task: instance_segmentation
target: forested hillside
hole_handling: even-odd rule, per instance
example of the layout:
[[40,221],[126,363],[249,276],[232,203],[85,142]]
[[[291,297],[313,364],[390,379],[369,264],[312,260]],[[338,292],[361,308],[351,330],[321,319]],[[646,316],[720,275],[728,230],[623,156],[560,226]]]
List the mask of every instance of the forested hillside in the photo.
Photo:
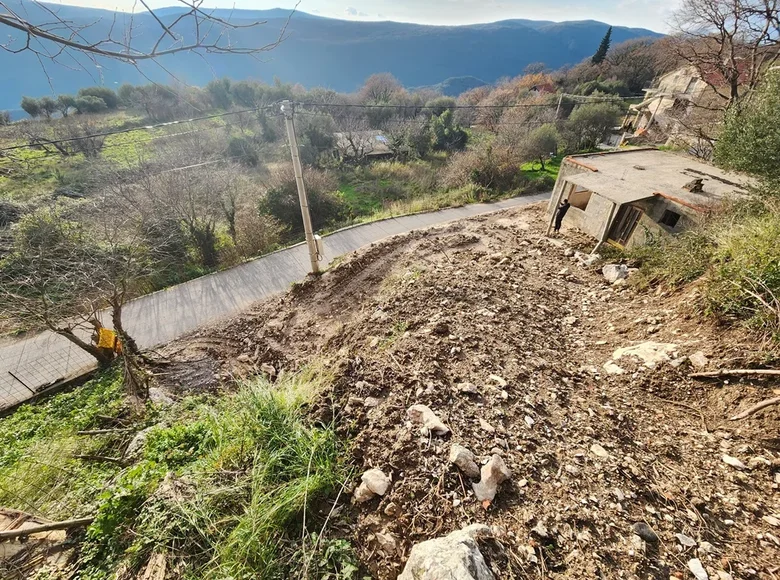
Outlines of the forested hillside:
[[[229,77],[235,80],[252,79],[271,83],[275,77],[287,83],[326,87],[339,91],[355,91],[369,75],[379,71],[389,71],[408,87],[435,85],[451,77],[473,76],[491,83],[502,77],[517,77],[529,63],[543,61],[551,70],[566,64],[575,64],[592,53],[609,25],[592,21],[555,23],[526,21],[508,21],[491,24],[454,27],[425,26],[390,22],[354,22],[320,18],[296,12],[288,22],[289,14],[279,11],[238,11],[232,12],[231,21],[240,25],[254,19],[265,19],[268,23],[256,28],[235,30],[231,34],[231,43],[257,46],[274,42],[284,29],[284,42],[260,60],[238,55],[206,55],[206,62],[196,54],[178,54],[162,58],[158,63],[141,63],[138,68],[99,57],[94,62],[80,58],[83,70],[71,61],[58,65],[43,60],[48,76],[43,74],[40,61],[31,53],[13,54],[0,50],[0,109],[16,109],[22,95],[43,96],[52,93],[72,93],[99,80],[104,85],[115,88],[122,83],[171,82],[171,75],[185,83],[202,86],[216,77]],[[67,6],[50,5],[74,26],[95,22],[81,34],[90,40],[104,37],[112,24],[117,29],[129,23],[127,14]],[[134,17],[135,38],[151,38],[157,24],[149,14],[141,13]],[[12,1],[5,3],[28,15],[31,21],[45,21],[52,16],[32,3]],[[614,43],[634,38],[660,36],[648,30],[614,27]],[[159,13],[162,19],[174,20],[177,9],[172,8]],[[0,32],[6,31],[23,44],[24,37],[0,24]]]

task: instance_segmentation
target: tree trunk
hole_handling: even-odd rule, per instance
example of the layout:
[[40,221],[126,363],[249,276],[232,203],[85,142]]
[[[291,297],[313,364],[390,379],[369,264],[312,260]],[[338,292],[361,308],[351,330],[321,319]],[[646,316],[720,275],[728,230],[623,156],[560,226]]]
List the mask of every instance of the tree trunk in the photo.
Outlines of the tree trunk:
[[112,360],[105,356],[101,350],[96,346],[81,339],[70,330],[64,329],[53,329],[56,333],[65,338],[94,357],[97,361],[100,368],[106,368],[111,364]]
[[135,341],[127,332],[124,328],[122,322],[122,304],[118,303],[114,303],[112,306],[112,311],[111,316],[114,329],[121,342],[122,352],[134,356],[140,356],[140,350]]
[[544,171],[545,170],[544,157],[542,156],[540,156],[541,170],[542,171]]

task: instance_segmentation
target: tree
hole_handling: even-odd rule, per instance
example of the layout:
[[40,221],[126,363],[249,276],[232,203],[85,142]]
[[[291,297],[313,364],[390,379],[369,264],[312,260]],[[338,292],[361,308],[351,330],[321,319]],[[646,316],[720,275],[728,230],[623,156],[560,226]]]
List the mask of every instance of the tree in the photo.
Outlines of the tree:
[[59,95],[57,99],[57,108],[63,117],[64,118],[68,117],[70,110],[76,108],[76,100],[73,96],[69,95]]
[[388,104],[395,93],[402,91],[403,87],[395,77],[387,72],[370,76],[365,82],[358,94],[360,102],[371,104]]
[[605,35],[602,39],[600,44],[596,52],[593,56],[591,60],[592,63],[598,65],[602,64],[606,58],[611,44],[612,26],[610,26],[607,31]]
[[616,124],[622,111],[615,105],[610,103],[593,103],[583,105],[574,110],[564,125],[564,135],[569,151],[580,151],[592,149],[602,142]]
[[89,87],[83,88],[78,91],[78,97],[95,97],[103,100],[107,109],[112,110],[116,110],[119,104],[119,99],[116,93],[111,89],[107,87],[97,86]]
[[50,97],[42,97],[38,102],[41,114],[50,120],[52,114],[58,111],[58,105],[56,101]]
[[212,80],[205,87],[208,94],[211,98],[212,103],[214,107],[226,110],[230,108],[233,103],[231,92],[231,82],[229,78],[223,77],[223,78]]
[[79,114],[88,114],[106,112],[108,108],[104,100],[95,96],[87,95],[89,96],[80,96],[75,99],[74,106]]
[[740,171],[780,185],[780,128],[777,122],[777,113],[780,109],[780,70],[776,69],[768,72],[765,79],[758,87],[758,91],[737,104],[728,112],[723,130],[716,144],[715,159],[718,164],[729,170]]
[[[302,236],[304,232],[295,178],[292,165],[286,165],[273,171],[267,185],[266,192],[259,205],[259,213],[271,216],[287,228],[289,237],[294,239]],[[317,230],[346,217],[346,208],[344,202],[334,193],[338,184],[334,179],[323,171],[312,168],[304,168],[304,175],[313,228]]]
[[86,157],[93,158],[98,156],[102,150],[105,139],[105,135],[99,135],[98,126],[88,118],[78,118],[71,117],[55,123],[51,123],[44,126],[40,124],[20,124],[20,133],[30,143],[49,153],[57,153],[65,157],[82,154]]
[[38,100],[34,98],[25,96],[22,100],[20,104],[21,108],[31,117],[34,118],[38,117],[41,113],[40,105]]
[[523,71],[523,75],[532,75],[545,73],[547,70],[547,65],[543,62],[535,62],[529,64],[525,67]]
[[10,112],[6,111],[0,111],[0,126],[3,126],[8,125],[12,123]]
[[[0,25],[23,33],[17,37],[7,34],[2,35],[10,40],[0,44],[0,49],[13,53],[31,52],[39,59],[66,64],[80,63],[79,56],[85,56],[95,62],[97,57],[104,57],[136,65],[146,60],[153,60],[176,53],[257,55],[276,48],[286,36],[286,23],[275,39],[264,45],[244,46],[235,42],[235,31],[257,28],[267,21],[261,20],[243,20],[236,22],[226,20],[203,8],[201,0],[181,0],[177,3],[183,10],[173,18],[150,10],[144,0],[140,1],[157,24],[145,29],[139,28],[138,21],[132,18],[125,19],[115,18],[111,23],[101,19],[85,24],[78,24],[60,15],[58,10],[38,0],[28,0],[31,7],[20,12],[13,3],[0,0]],[[27,15],[34,12],[33,7],[43,16],[37,20],[30,19]],[[245,35],[250,39],[257,35]]]
[[695,68],[700,78],[712,88],[722,99],[724,109],[736,102],[744,92],[753,90],[760,81],[762,74],[780,58],[780,5],[777,0],[685,0],[674,15],[673,22],[677,34],[674,46],[677,55]]
[[608,66],[609,74],[617,80],[624,83],[630,94],[641,94],[642,89],[646,88],[649,84],[662,70],[662,63],[659,53],[659,47],[653,39],[640,38],[626,41],[611,48],[605,62]]
[[457,103],[454,97],[441,96],[425,102],[425,113],[432,117],[440,117],[446,110],[454,111]]
[[455,123],[452,110],[447,110],[438,117],[433,118],[431,124],[431,129],[433,137],[433,149],[441,151],[456,151],[464,149],[468,140],[468,133],[461,127]]
[[556,127],[552,124],[545,124],[532,131],[529,135],[526,141],[522,146],[522,150],[525,156],[532,159],[538,159],[541,164],[541,170],[544,171],[545,167],[545,160],[551,155],[556,155],[560,138]]

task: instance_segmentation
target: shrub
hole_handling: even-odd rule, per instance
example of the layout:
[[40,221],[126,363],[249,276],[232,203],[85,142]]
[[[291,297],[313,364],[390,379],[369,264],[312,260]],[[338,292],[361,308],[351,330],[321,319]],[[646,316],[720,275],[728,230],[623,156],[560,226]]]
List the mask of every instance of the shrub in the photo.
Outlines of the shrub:
[[21,218],[22,212],[20,207],[9,201],[0,200],[0,227],[6,227],[16,222]]
[[[259,205],[260,212],[271,216],[286,227],[291,238],[300,237],[304,232],[298,193],[292,165],[287,165],[273,171],[266,187],[266,192]],[[346,204],[334,193],[338,187],[337,180],[327,172],[307,167],[304,171],[304,181],[306,188],[313,228],[318,230],[344,219],[346,215]]]
[[107,110],[108,108],[104,100],[95,96],[81,96],[75,99],[75,107],[79,114],[99,113]]
[[104,102],[107,109],[115,110],[119,104],[119,98],[113,90],[107,87],[96,86],[94,87],[89,87],[83,88],[78,91],[78,97],[92,97],[100,99]]
[[564,126],[563,134],[568,150],[572,152],[586,150],[594,148],[606,138],[611,128],[615,126],[621,113],[620,109],[616,105],[609,103],[584,104],[573,111]]
[[524,179],[520,172],[521,156],[513,149],[506,146],[500,146],[487,145],[482,147],[454,155],[451,159],[445,171],[445,184],[449,187],[461,187],[471,184],[498,191],[507,191],[515,189],[524,184]]
[[775,209],[745,218],[728,228],[719,228],[713,233],[717,246],[713,259],[713,271],[706,290],[706,300],[709,313],[735,320],[743,320],[751,327],[780,338],[780,246],[777,242],[780,237],[780,213]]
[[250,139],[242,136],[240,137],[232,137],[228,144],[228,155],[240,163],[252,167],[256,167],[259,162],[259,155],[257,149]]
[[21,107],[29,116],[34,118],[39,116],[41,114],[41,110],[40,105],[38,100],[34,98],[26,96],[22,98],[20,105]]

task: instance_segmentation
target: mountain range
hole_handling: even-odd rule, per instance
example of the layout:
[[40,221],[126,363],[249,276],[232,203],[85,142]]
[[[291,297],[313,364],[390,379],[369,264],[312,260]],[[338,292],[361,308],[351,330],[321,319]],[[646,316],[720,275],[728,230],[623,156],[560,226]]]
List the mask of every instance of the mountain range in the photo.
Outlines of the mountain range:
[[[543,62],[552,69],[575,64],[594,53],[609,24],[593,21],[552,22],[514,19],[487,24],[456,26],[435,26],[390,22],[346,21],[297,12],[292,15],[286,9],[269,10],[216,10],[215,15],[239,24],[261,19],[268,22],[261,26],[231,32],[231,41],[238,45],[258,46],[275,41],[286,26],[285,39],[278,47],[256,59],[249,56],[177,54],[162,58],[159,63],[146,62],[138,68],[107,59],[92,61],[80,59],[82,66],[65,66],[45,61],[41,64],[35,54],[25,52],[14,54],[0,49],[0,109],[17,109],[22,96],[40,96],[63,93],[74,93],[81,87],[100,84],[115,88],[123,83],[171,82],[170,72],[180,81],[200,86],[217,77],[226,76],[235,80],[250,79],[272,82],[276,78],[308,87],[321,86],[340,91],[354,91],[374,72],[391,72],[407,87],[438,86],[450,92],[481,82],[491,83],[503,77],[519,75],[528,63]],[[130,15],[126,13],[55,4],[40,4],[22,0],[6,0],[5,4],[34,23],[51,22],[49,9],[75,26],[93,24],[81,33],[88,41],[104,38],[113,24],[115,30],[129,23]],[[134,37],[154,41],[160,28],[151,14],[145,12],[133,15]],[[647,29],[613,27],[612,39],[614,44],[633,38],[661,36]],[[155,10],[156,16],[169,23],[182,11],[178,7]],[[21,41],[21,33],[0,24],[0,38],[14,37]]]

